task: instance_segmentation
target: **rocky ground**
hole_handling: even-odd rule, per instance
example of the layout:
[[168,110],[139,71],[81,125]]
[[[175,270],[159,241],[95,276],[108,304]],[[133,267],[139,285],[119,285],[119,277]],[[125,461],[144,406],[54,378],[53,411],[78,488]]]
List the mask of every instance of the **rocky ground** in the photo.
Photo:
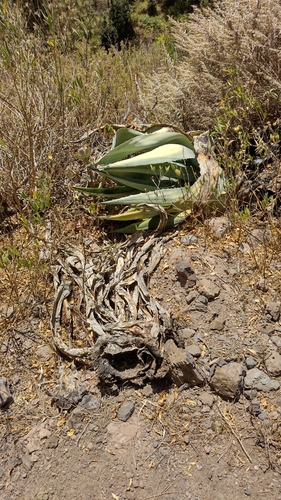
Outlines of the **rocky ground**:
[[[86,366],[62,357],[54,348],[49,327],[50,310],[33,298],[28,317],[22,317],[12,333],[3,333],[1,341],[1,372],[0,393],[1,415],[0,496],[3,500],[23,499],[52,500],[100,499],[129,500],[169,499],[178,500],[240,499],[245,498],[281,500],[281,395],[280,391],[281,371],[280,276],[281,268],[279,228],[263,224],[232,223],[226,218],[215,218],[194,230],[183,229],[165,244],[165,254],[150,279],[149,291],[173,317],[176,333],[164,343],[168,369],[167,376],[145,381],[143,385],[124,382],[111,390],[100,387],[98,374]],[[56,398],[57,388],[82,388],[74,400]],[[11,306],[2,299],[2,315],[9,319],[13,314]],[[47,283],[50,304],[53,297],[52,283]]]

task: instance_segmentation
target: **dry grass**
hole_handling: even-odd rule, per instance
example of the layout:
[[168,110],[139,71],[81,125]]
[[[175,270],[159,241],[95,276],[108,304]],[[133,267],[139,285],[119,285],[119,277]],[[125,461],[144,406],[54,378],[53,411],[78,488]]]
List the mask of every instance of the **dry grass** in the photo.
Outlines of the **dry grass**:
[[227,102],[237,113],[238,117],[242,120],[244,112],[246,120],[250,118],[254,128],[265,121],[275,121],[280,115],[280,98],[281,80],[280,55],[281,37],[280,33],[281,21],[280,0],[269,0],[265,2],[254,0],[223,0],[215,3],[214,9],[196,10],[187,22],[172,21],[174,38],[177,44],[179,53],[183,58],[176,67],[174,72],[167,76],[162,75],[160,86],[156,76],[149,88],[150,92],[155,82],[158,87],[159,104],[167,108],[165,95],[169,95],[169,106],[178,111],[185,129],[204,129],[214,126],[216,118],[222,114],[222,106]]
[[[143,81],[146,75],[156,71],[166,57],[165,49],[160,43],[149,47],[124,49],[118,52],[113,48],[108,53],[89,44],[87,36],[75,38],[75,44],[69,34],[64,32],[58,33],[59,26],[50,23],[47,37],[38,30],[33,32],[27,31],[25,19],[12,3],[7,2],[9,7],[1,16],[2,28],[0,39],[0,64],[1,72],[0,95],[0,126],[1,130],[0,153],[1,197],[12,207],[21,212],[36,199],[43,197],[42,210],[58,199],[68,198],[68,183],[78,182],[80,163],[75,157],[78,148],[73,142],[88,130],[109,123],[130,123],[136,119],[146,121],[149,110],[142,94]],[[46,200],[40,190],[49,191],[51,195],[50,201]]]

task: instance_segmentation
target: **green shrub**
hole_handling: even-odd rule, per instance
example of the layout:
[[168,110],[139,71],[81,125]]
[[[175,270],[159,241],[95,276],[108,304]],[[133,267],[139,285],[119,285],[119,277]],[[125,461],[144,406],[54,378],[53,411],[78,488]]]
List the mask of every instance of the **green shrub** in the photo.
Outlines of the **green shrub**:
[[125,45],[128,41],[133,39],[135,34],[132,23],[129,4],[128,0],[111,0],[111,4],[108,13],[103,19],[101,27],[101,42],[102,46],[108,50],[112,46],[116,46],[120,50],[122,41]]

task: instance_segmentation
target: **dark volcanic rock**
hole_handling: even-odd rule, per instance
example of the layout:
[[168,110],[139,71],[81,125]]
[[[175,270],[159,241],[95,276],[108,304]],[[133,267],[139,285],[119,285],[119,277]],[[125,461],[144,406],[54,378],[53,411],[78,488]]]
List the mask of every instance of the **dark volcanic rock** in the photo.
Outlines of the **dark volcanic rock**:
[[177,263],[175,267],[181,286],[189,288],[193,287],[196,283],[196,276],[194,270],[186,260],[181,260],[181,261]]
[[0,408],[6,407],[12,403],[13,401],[13,397],[10,390],[10,386],[9,382],[6,377],[2,376],[1,378],[0,376]]

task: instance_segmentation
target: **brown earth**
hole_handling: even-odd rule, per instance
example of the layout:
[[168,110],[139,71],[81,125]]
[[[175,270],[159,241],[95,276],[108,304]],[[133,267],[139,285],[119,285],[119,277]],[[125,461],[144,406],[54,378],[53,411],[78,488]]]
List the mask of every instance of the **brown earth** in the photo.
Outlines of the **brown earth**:
[[[107,393],[100,385],[97,373],[86,366],[62,357],[54,348],[49,325],[54,289],[50,279],[38,286],[38,294],[31,298],[30,288],[24,293],[24,271],[20,297],[26,297],[20,312],[7,299],[8,276],[2,271],[1,306],[2,317],[1,356],[1,375],[10,381],[13,402],[1,411],[0,496],[2,500],[24,499],[51,500],[101,499],[128,500],[177,500],[242,499],[248,496],[256,500],[281,500],[281,392],[277,382],[281,382],[281,368],[278,351],[281,347],[280,303],[280,274],[281,266],[279,229],[259,224],[235,223],[230,228],[228,220],[214,220],[215,228],[206,223],[193,230],[183,229],[166,245],[166,252],[152,276],[149,285],[151,293],[173,317],[180,336],[180,346],[192,355],[197,367],[206,373],[206,380],[199,385],[174,383],[168,379],[146,381],[144,387],[124,382]],[[56,404],[55,393],[62,387],[86,387],[87,398],[79,400],[68,409]],[[244,377],[253,366],[269,376],[269,386],[261,390],[245,386]],[[194,280],[182,282],[179,268],[184,261],[192,268]],[[69,238],[73,244],[81,245],[82,222]],[[129,413],[122,417],[122,404],[131,402]],[[219,372],[230,367],[230,377],[225,379]],[[83,236],[88,238],[92,227],[83,228]],[[18,228],[18,239],[23,237]]]

